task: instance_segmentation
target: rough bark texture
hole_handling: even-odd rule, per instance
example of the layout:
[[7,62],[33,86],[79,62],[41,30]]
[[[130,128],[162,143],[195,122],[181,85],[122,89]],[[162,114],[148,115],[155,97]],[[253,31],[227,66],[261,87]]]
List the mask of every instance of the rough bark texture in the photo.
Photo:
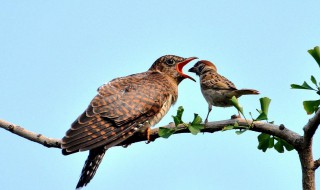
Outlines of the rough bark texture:
[[[61,143],[61,139],[49,138],[44,136],[44,135],[29,131],[17,125],[8,122],[0,119],[0,128],[3,128],[11,132],[29,140],[36,142],[43,145],[47,147],[60,148]],[[276,136],[286,140],[286,141],[295,146],[299,146],[303,138],[303,137],[296,133],[286,128],[282,125],[279,126],[267,123],[259,122],[254,122],[254,126],[250,130],[252,131],[261,132]],[[202,130],[202,132],[215,133],[213,132],[221,131],[224,127],[228,125],[233,125],[236,121],[241,126],[248,126],[248,122],[249,123],[253,122],[249,120],[247,121],[241,118],[237,119],[234,119],[210,122],[206,125],[206,128]],[[147,141],[147,137],[143,135],[135,136],[118,145],[130,144],[143,141]],[[155,128],[151,130],[150,139],[153,141],[159,138],[158,132],[160,128]],[[175,134],[186,133],[191,133],[184,125],[179,125]],[[173,128],[176,126],[170,124],[162,127]]]
[[315,190],[315,173],[313,157],[312,152],[312,146],[308,146],[308,147],[298,150],[298,152],[301,164],[302,172],[302,180],[303,190]]
[[[253,122],[253,126],[250,130],[252,131],[266,133],[280,138],[285,140],[289,143],[293,145],[296,151],[298,152],[301,164],[302,172],[302,178],[303,190],[315,190],[315,171],[320,165],[320,159],[316,160],[313,160],[312,147],[312,140],[315,133],[320,123],[320,109],[309,121],[304,127],[304,135],[302,136],[290,130],[283,125],[276,125],[268,123],[260,122]],[[0,127],[20,136],[27,139],[43,145],[47,147],[61,148],[61,139],[49,138],[37,133],[29,131],[19,126],[0,119]],[[209,122],[206,126],[202,131],[203,132],[213,133],[221,130],[228,125],[232,125],[236,122],[242,127],[248,126],[252,121],[249,120],[247,121],[241,118],[226,120],[221,121]],[[147,137],[143,135],[137,135],[128,139],[124,142],[118,145],[118,146],[130,144],[143,141],[147,141]],[[151,130],[150,136],[151,142],[159,138],[158,132],[160,128],[155,128]],[[175,133],[173,134],[187,133],[191,132],[183,125],[179,125]],[[172,124],[163,127],[172,128],[176,127]]]

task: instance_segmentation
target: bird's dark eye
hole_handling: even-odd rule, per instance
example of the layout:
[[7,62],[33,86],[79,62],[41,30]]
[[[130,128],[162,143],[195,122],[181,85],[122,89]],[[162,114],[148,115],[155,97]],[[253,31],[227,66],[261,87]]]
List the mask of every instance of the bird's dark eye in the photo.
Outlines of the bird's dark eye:
[[199,73],[200,72],[204,69],[204,65],[200,65],[198,68]]
[[174,65],[175,63],[176,62],[172,59],[168,59],[167,61],[166,59],[166,64],[170,66]]

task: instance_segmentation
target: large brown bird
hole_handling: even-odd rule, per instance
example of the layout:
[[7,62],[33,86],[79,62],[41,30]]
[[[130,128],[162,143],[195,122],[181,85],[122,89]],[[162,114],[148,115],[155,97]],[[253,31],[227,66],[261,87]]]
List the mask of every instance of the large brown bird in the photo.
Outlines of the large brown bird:
[[189,69],[189,72],[194,72],[200,77],[200,81],[201,91],[208,104],[208,111],[207,116],[204,123],[207,123],[209,114],[212,110],[212,106],[225,107],[229,107],[233,105],[230,99],[234,96],[238,98],[243,95],[255,94],[259,94],[258,90],[250,89],[240,89],[239,91],[233,83],[223,76],[217,73],[217,69],[215,65],[209,61],[205,60],[201,60],[196,63],[193,67]]
[[184,58],[172,55],[166,55],[157,59],[148,71],[114,79],[108,83],[104,84],[98,89],[98,93],[93,99],[86,110],[73,122],[62,141],[63,154],[66,155],[81,151],[89,150],[89,155],[83,167],[79,181],[76,188],[80,188],[87,185],[93,177],[107,149],[111,147],[119,144],[133,135],[137,132],[145,131],[160,121],[176,101],[178,96],[178,85],[183,79],[187,78],[195,80],[182,72],[183,67],[188,63],[197,57]]

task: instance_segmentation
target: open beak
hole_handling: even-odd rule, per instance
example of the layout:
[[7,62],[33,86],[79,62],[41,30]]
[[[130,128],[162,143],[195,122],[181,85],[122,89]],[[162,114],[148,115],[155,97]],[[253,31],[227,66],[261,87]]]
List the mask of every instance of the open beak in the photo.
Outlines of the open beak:
[[199,59],[196,57],[191,57],[189,58],[188,58],[181,62],[176,65],[176,69],[181,76],[185,78],[188,78],[194,81],[195,83],[196,81],[196,80],[189,76],[183,73],[182,68],[183,70],[183,67],[193,60],[195,59]]

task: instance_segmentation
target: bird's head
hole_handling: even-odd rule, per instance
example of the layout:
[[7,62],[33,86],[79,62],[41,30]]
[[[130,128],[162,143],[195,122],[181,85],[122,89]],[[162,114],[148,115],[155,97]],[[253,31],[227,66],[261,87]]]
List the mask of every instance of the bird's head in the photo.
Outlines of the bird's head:
[[205,60],[201,60],[197,62],[193,67],[188,70],[189,72],[193,72],[198,75],[200,76],[203,73],[207,71],[209,71],[214,70],[212,71],[217,72],[217,68],[216,67],[212,62]]
[[185,58],[173,55],[166,55],[157,59],[153,64],[149,70],[154,71],[160,72],[165,74],[171,77],[177,81],[179,84],[183,79],[188,78],[194,81],[196,80],[182,72],[183,67],[191,61],[195,59],[197,59],[197,57],[195,57]]

